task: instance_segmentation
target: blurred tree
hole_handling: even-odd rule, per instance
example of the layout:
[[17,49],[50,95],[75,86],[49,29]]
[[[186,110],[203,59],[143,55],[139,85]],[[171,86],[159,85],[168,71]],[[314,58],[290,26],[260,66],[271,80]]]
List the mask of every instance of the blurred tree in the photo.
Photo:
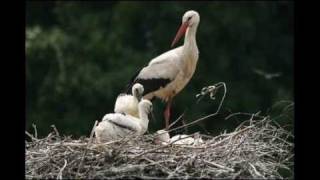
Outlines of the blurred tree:
[[[216,134],[226,129],[234,127],[240,122],[232,120],[225,121],[223,117],[232,112],[247,112],[254,113],[260,110],[264,113],[271,112],[270,107],[275,103],[281,100],[293,100],[293,3],[284,1],[278,2],[259,2],[127,2],[27,2],[26,19],[27,127],[29,131],[33,123],[37,125],[39,135],[45,135],[49,132],[51,124],[55,124],[63,134],[71,134],[75,136],[88,135],[95,120],[100,120],[105,113],[112,112],[115,98],[124,88],[135,71],[154,57],[170,49],[170,44],[180,23],[183,13],[190,9],[197,10],[202,18],[198,29],[197,38],[200,54],[197,70],[191,81],[181,93],[176,97],[174,105],[175,118],[195,102],[195,94],[199,92],[202,87],[222,81],[226,82],[228,90],[227,97],[220,116],[201,122],[198,126],[190,127],[191,131],[199,130]],[[209,113],[214,112],[218,105],[218,100],[214,102],[204,102],[189,109],[185,120],[189,121]],[[162,109],[165,105],[159,101],[155,101],[155,112],[157,120],[162,119]],[[151,132],[164,126],[160,121],[150,123]],[[292,123],[292,117],[281,118],[281,123]],[[268,74],[279,74],[273,78],[266,78]]]

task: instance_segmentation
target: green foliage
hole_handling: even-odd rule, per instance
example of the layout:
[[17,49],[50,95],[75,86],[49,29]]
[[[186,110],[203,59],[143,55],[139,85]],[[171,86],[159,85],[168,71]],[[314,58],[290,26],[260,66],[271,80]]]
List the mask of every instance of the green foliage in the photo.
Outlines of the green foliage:
[[[293,3],[288,2],[152,2],[47,2],[27,2],[26,35],[27,111],[27,129],[30,130],[32,123],[36,124],[40,135],[44,135],[48,133],[51,124],[55,124],[64,134],[88,135],[95,120],[100,120],[105,113],[112,112],[116,96],[122,91],[133,74],[142,66],[158,55],[170,49],[170,44],[181,21],[181,17],[186,10],[193,9],[198,11],[201,17],[201,21],[198,29],[197,38],[200,54],[197,70],[191,81],[181,93],[175,98],[174,107],[174,117],[178,116],[187,107],[195,102],[194,96],[204,87],[221,81],[226,82],[228,90],[227,97],[223,108],[225,112],[256,112],[261,110],[266,113],[269,107],[281,100],[293,100]],[[194,128],[205,127],[207,131],[214,133],[230,128],[240,122],[226,121],[222,118],[215,118],[210,121],[206,121]],[[214,112],[218,103],[204,103],[191,109],[188,113],[187,120],[192,120],[202,115]],[[163,103],[155,101],[157,122],[151,122],[151,129],[158,129],[163,126],[160,121],[162,117]],[[262,74],[255,73],[255,69],[273,73],[278,72],[282,74],[278,77],[267,79]],[[292,123],[292,118],[286,118],[283,123]]]

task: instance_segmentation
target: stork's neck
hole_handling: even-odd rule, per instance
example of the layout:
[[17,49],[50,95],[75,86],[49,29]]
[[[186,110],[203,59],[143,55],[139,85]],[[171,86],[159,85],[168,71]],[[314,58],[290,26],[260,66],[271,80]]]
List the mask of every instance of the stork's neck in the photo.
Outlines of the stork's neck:
[[185,52],[198,53],[198,49],[196,41],[196,36],[197,28],[198,24],[194,24],[194,25],[188,28],[185,35],[183,48]]
[[148,116],[148,115],[144,109],[139,109],[139,116],[141,120],[141,125],[143,129],[147,129],[149,121]]

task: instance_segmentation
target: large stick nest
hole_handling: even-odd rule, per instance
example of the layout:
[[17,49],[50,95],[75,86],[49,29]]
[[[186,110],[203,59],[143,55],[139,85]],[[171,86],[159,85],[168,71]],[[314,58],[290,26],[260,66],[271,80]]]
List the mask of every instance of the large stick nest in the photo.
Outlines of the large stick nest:
[[38,139],[32,136],[32,142],[26,142],[26,178],[127,178],[131,177],[148,178],[193,178],[191,177],[203,178],[283,178],[279,172],[280,168],[289,170],[292,165],[293,154],[292,152],[293,144],[287,140],[292,135],[282,128],[275,125],[268,117],[258,120],[249,120],[243,123],[231,133],[224,133],[215,137],[204,135],[200,135],[204,142],[200,145],[195,146],[191,145],[186,146],[170,144],[166,145],[157,145],[153,143],[155,135],[151,134],[138,137],[128,137],[123,139],[102,144],[91,142],[92,138],[82,138],[78,140],[73,140],[69,137],[62,137],[55,131],[49,134],[46,138]]
[[[58,130],[53,126],[54,131],[44,138],[37,138],[37,133],[35,125],[34,127],[35,131],[34,136],[28,132],[25,133],[31,138],[31,141],[26,141],[26,178],[55,178],[60,179],[65,178],[72,179],[77,178],[86,179],[99,178],[103,179],[110,178],[141,178],[145,179],[166,178],[263,178],[284,178],[283,174],[287,174],[286,177],[292,177],[293,155],[293,135],[282,127],[268,116],[264,117],[257,114],[249,114],[249,118],[242,122],[233,132],[227,133],[225,132],[215,137],[202,134],[198,135],[203,140],[203,144],[191,145],[178,145],[173,142],[165,145],[154,144],[157,134],[149,134],[137,137],[129,136],[122,139],[105,143],[96,143],[93,134],[96,122],[89,138],[85,137],[75,140],[70,137],[60,136]],[[207,95],[213,100],[217,89],[213,86],[203,88],[201,93],[197,95],[200,99]],[[217,115],[224,99],[225,93],[216,112],[187,124],[191,125],[210,117]],[[226,94],[226,88],[224,83],[220,83],[220,87],[224,86]]]

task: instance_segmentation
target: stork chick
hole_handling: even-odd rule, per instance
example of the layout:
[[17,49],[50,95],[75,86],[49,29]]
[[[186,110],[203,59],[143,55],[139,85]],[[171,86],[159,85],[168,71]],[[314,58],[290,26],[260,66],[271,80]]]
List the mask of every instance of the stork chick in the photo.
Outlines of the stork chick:
[[132,87],[132,95],[123,93],[121,94],[117,97],[114,109],[115,114],[116,113],[122,113],[134,116],[134,117],[139,118],[138,103],[141,101],[144,90],[144,88],[141,84],[137,83]]
[[188,135],[182,134],[176,135],[171,138],[170,137],[169,133],[165,130],[158,130],[156,133],[155,140],[153,141],[157,144],[166,145],[170,143],[174,144],[175,145],[193,145],[197,146],[202,144],[203,142],[203,141],[199,135],[200,134],[196,134],[195,137],[192,137]]
[[149,122],[148,115],[152,110],[152,103],[148,100],[141,100],[138,105],[139,115],[140,118],[137,118],[131,115],[126,115],[119,113],[110,113],[105,115],[102,120],[95,129],[95,135],[97,139],[97,141],[101,143],[107,141],[119,139],[132,134],[137,135],[141,135],[145,133],[147,131]]

